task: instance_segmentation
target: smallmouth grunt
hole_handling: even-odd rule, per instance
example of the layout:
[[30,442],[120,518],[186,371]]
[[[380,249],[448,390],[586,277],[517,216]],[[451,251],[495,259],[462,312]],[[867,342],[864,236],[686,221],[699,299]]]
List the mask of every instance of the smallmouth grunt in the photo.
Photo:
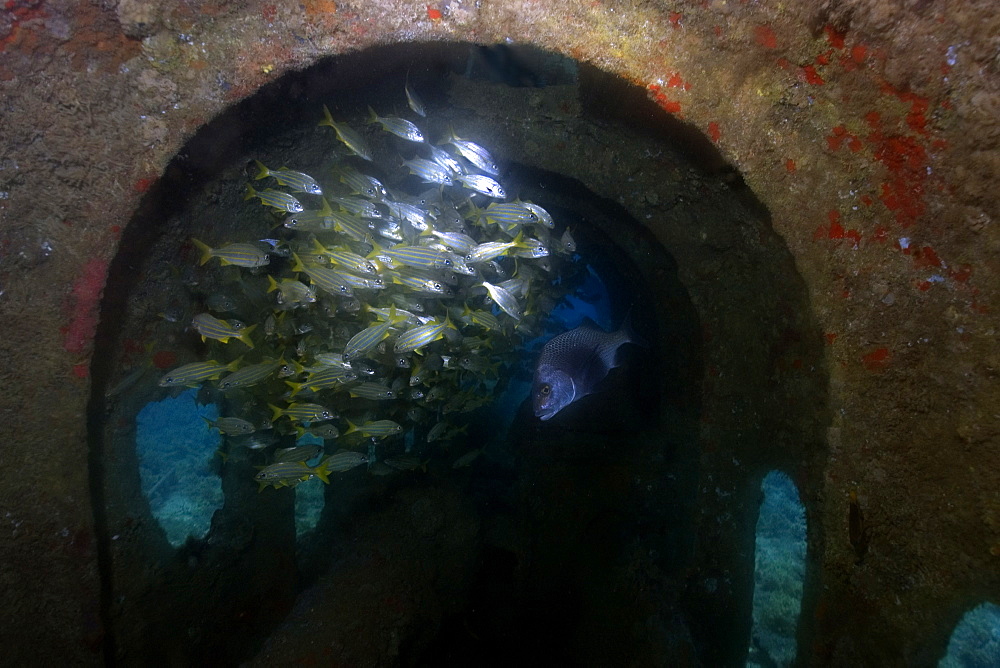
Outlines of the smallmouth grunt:
[[322,189],[312,176],[285,168],[275,170],[271,170],[258,160],[254,160],[258,170],[255,180],[271,177],[275,178],[279,185],[288,187],[295,191],[315,195],[322,195]]
[[245,243],[232,243],[214,249],[197,239],[190,239],[202,254],[199,264],[204,265],[213,257],[218,258],[222,265],[233,265],[251,268],[264,267],[270,262],[268,253],[253,244]]
[[174,369],[163,376],[159,382],[159,386],[164,387],[180,386],[197,387],[204,381],[217,379],[226,371],[236,371],[240,362],[236,360],[226,365],[221,364],[213,359],[205,362],[196,362],[183,365]]
[[304,211],[302,204],[293,195],[272,189],[268,189],[258,192],[249,184],[244,199],[247,200],[254,198],[259,198],[263,204],[274,208],[292,213],[298,213]]
[[257,326],[256,324],[240,329],[236,328],[228,321],[219,319],[207,313],[202,313],[195,316],[192,322],[193,327],[199,332],[203,341],[210,338],[226,343],[233,337],[251,348],[255,347],[249,336]]
[[336,123],[333,119],[328,107],[323,105],[324,119],[318,123],[321,126],[328,126],[334,129],[339,140],[349,149],[355,154],[364,159],[369,161],[373,160],[371,151],[366,141],[355,131],[345,123]]

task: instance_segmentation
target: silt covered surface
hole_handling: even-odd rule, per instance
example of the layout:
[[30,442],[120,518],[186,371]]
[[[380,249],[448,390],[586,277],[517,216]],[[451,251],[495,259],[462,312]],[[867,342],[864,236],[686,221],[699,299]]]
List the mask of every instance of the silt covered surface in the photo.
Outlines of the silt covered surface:
[[[602,171],[578,176],[590,189],[621,202],[638,221],[654,211],[649,232],[671,253],[702,325],[701,419],[696,453],[699,479],[725,482],[748,503],[763,466],[783,466],[799,484],[810,524],[810,563],[800,647],[814,665],[926,664],[941,656],[951,629],[965,608],[998,595],[997,397],[997,202],[995,194],[998,89],[995,9],[984,2],[946,8],[902,3],[787,4],[780,10],[723,1],[706,6],[639,3],[306,3],[104,4],[16,1],[5,6],[0,31],[3,105],[0,157],[0,306],[4,320],[6,449],[0,510],[11,534],[0,543],[8,656],[19,663],[100,662],[104,646],[98,554],[102,536],[119,528],[94,525],[91,451],[86,426],[93,337],[107,267],[134,209],[194,131],[262,85],[322,57],[389,43],[422,41],[523,42],[563,54],[625,78],[662,109],[640,121],[669,129],[691,148],[710,141],[768,211],[748,227],[663,202],[651,156],[629,153],[634,181],[626,185]],[[694,562],[712,573],[691,572],[688,598],[696,608],[700,583],[730,569],[752,569],[752,557],[734,548],[727,564],[710,564],[727,544],[747,546],[748,518],[723,527],[715,519],[733,504],[717,497],[715,484],[700,484],[694,493]],[[854,489],[873,529],[862,564],[848,536],[848,493]],[[511,152],[539,155],[540,167],[564,172],[558,151],[532,151],[528,132],[510,136]],[[696,190],[724,183],[718,164],[707,166],[714,179],[685,181]],[[739,609],[723,628],[740,629]],[[749,469],[732,471],[734,458]]]

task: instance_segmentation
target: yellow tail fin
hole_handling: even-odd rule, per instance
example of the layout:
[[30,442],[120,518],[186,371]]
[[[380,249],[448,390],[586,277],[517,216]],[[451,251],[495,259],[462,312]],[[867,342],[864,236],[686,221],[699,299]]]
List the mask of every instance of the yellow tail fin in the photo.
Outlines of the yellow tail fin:
[[191,238],[193,243],[202,254],[200,261],[200,266],[205,264],[212,258],[212,249],[206,244],[195,238]]
[[318,123],[319,126],[328,126],[336,129],[336,127],[331,114],[327,106],[323,104],[324,119]]
[[259,180],[267,177],[271,175],[270,170],[262,163],[258,160],[254,160],[255,163],[258,169],[258,173],[255,177],[255,180]]
[[252,349],[254,345],[250,338],[250,334],[257,326],[257,324],[253,324],[248,327],[241,332],[236,338]]

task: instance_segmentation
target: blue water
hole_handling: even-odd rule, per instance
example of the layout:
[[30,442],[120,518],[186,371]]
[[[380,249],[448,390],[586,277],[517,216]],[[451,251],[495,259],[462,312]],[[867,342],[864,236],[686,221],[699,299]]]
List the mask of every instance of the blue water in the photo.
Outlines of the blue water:
[[1000,606],[992,603],[984,603],[967,612],[953,632],[946,655],[939,664],[939,668],[995,668],[1000,665]]
[[221,482],[212,465],[221,441],[218,431],[212,430],[202,418],[214,420],[220,415],[215,404],[201,405],[196,403],[197,389],[191,389],[175,397],[147,404],[137,415],[136,448],[142,491],[149,501],[152,514],[164,530],[170,543],[175,546],[181,546],[189,537],[203,538],[210,527],[212,514],[223,505],[223,494]]
[[[761,506],[756,529],[756,536],[751,657],[757,652],[765,654],[779,666],[793,665],[796,655],[796,630],[800,614],[805,570],[806,542],[806,526],[805,513],[794,482],[782,471],[770,471],[761,483],[764,500]],[[767,662],[754,662],[750,665],[759,665]]]
[[[560,303],[548,313],[544,334],[523,343],[525,354],[534,358],[548,340],[554,336],[577,327],[589,319],[606,331],[614,330],[620,323],[613,322],[612,305],[608,288],[591,266],[586,265],[587,275],[583,282],[572,294],[566,295]],[[579,256],[574,256],[574,261],[579,261]]]

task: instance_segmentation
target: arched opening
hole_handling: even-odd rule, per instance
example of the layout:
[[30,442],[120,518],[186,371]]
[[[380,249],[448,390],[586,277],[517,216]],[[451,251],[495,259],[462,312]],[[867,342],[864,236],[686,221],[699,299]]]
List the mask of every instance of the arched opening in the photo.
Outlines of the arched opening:
[[762,501],[756,530],[754,583],[753,627],[751,633],[748,665],[773,666],[794,666],[797,651],[796,640],[805,576],[806,542],[805,512],[794,483],[787,475],[780,471],[770,471],[761,482]]
[[[663,114],[628,83],[548,53],[438,44],[387,48],[329,60],[269,86],[203,128],[171,165],[127,229],[109,279],[93,374],[96,388],[128,386],[94,408],[104,419],[92,434],[95,506],[99,507],[109,640],[130,656],[213,657],[225,663],[273,659],[301,634],[331,637],[329,650],[348,663],[391,652],[407,661],[460,662],[498,656],[614,657],[627,645],[636,659],[689,657],[711,665],[745,658],[752,593],[753,514],[739,502],[751,469],[763,462],[800,466],[808,478],[821,454],[812,449],[826,402],[822,352],[801,280],[765,213],[704,137]],[[465,434],[446,447],[426,447],[426,426],[375,446],[376,456],[355,443],[349,448],[376,462],[341,473],[329,487],[312,478],[296,489],[258,490],[253,477],[287,442],[224,450],[217,464],[225,498],[206,536],[174,549],[156,526],[139,481],[133,421],[143,406],[173,392],[158,385],[162,374],[207,352],[185,326],[226,280],[239,286],[261,282],[201,274],[188,239],[211,233],[213,242],[273,238],[275,223],[244,197],[247,161],[256,158],[307,173],[327,173],[329,152],[338,145],[328,128],[316,128],[324,104],[353,127],[361,129],[368,104],[382,114],[405,114],[403,90],[407,77],[428,103],[428,121],[417,121],[430,136],[443,137],[449,125],[495,152],[505,188],[543,206],[576,240],[579,259],[565,258],[583,277],[594,275],[610,296],[605,307],[591,311],[613,329],[630,313],[647,346],[623,346],[621,365],[593,393],[546,422],[535,419],[524,394],[497,392],[498,400],[470,413]],[[504,368],[505,388],[527,383],[534,361],[525,336]],[[323,508],[296,532],[296,510],[306,486],[323,492]],[[388,456],[418,452],[418,465],[407,471],[372,470]],[[582,279],[566,302],[582,311],[591,297]],[[240,415],[258,425],[273,415],[257,401]],[[132,376],[150,342],[153,371]],[[215,381],[198,386],[207,404],[219,397]],[[572,325],[572,318],[552,318],[546,337]],[[358,632],[334,639],[348,621]],[[425,406],[407,394],[407,408]]]
[[946,654],[939,664],[940,668],[984,668],[988,666],[996,666],[1000,661],[1000,607],[992,603],[983,603],[966,612],[952,633]]

